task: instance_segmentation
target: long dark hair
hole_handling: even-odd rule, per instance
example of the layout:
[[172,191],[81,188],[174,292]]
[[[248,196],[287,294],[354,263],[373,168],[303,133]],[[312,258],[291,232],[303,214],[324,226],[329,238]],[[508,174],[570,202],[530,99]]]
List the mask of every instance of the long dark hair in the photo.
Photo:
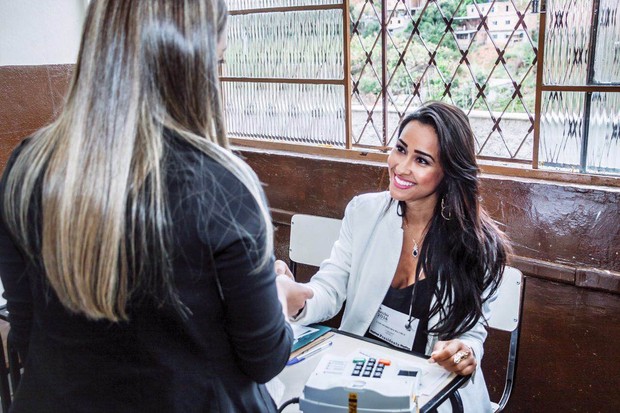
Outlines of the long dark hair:
[[[436,303],[430,309],[429,317],[440,314],[441,321],[428,332],[437,334],[441,340],[451,339],[471,329],[483,315],[483,303],[494,294],[498,287],[510,249],[508,241],[479,203],[479,169],[476,161],[474,136],[467,117],[460,109],[442,102],[430,102],[404,118],[399,127],[399,137],[408,122],[415,121],[433,127],[438,137],[440,150],[439,159],[445,175],[437,190],[437,204],[422,246],[416,272],[423,270],[426,278],[435,288]],[[399,200],[399,215],[406,216],[406,203]]]

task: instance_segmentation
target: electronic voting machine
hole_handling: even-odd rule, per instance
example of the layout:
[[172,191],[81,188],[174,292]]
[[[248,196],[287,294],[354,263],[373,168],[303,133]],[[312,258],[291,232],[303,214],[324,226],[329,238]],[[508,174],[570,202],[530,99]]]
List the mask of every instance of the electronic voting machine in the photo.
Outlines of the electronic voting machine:
[[300,401],[300,410],[305,413],[362,412],[417,412],[417,397],[422,370],[407,363],[405,359],[388,358],[373,354],[371,351],[359,350],[347,357],[342,357],[327,355],[323,357],[305,385]]

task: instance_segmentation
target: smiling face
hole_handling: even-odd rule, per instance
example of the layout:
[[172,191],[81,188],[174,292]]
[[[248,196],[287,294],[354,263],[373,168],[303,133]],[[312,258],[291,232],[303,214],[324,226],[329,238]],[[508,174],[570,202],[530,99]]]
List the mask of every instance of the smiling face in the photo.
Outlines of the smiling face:
[[437,135],[433,127],[413,120],[405,126],[394,148],[388,158],[390,181],[389,190],[393,199],[406,202],[408,205],[423,204],[434,206],[437,201],[436,189],[444,177],[443,170],[439,162],[439,143]]

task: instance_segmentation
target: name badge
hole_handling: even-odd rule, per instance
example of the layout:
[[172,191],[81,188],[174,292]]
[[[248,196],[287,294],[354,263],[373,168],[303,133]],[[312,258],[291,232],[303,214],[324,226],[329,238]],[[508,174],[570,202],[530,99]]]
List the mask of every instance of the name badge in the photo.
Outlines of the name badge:
[[419,322],[417,318],[413,319],[409,328],[405,327],[409,324],[409,315],[401,313],[386,306],[381,305],[374,319],[369,328],[369,332],[390,344],[403,349],[412,350],[413,345]]

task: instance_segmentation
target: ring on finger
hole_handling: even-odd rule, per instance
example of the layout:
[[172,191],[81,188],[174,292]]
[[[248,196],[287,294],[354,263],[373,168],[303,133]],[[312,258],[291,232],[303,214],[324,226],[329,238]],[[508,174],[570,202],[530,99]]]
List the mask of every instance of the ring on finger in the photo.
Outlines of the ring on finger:
[[453,360],[454,364],[458,364],[462,361],[469,357],[470,353],[471,352],[465,351],[459,351],[454,355]]

